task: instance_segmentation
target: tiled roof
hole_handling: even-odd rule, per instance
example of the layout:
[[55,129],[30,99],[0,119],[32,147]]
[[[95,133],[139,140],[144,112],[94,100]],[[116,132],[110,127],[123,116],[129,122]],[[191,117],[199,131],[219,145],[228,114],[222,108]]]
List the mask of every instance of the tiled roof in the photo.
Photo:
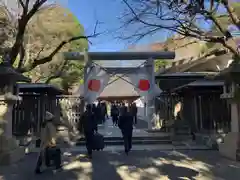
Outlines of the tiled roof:
[[[118,77],[114,77],[110,79],[109,83],[110,83],[103,91],[100,95],[100,97],[124,97],[139,96],[139,94],[135,91],[133,86],[127,82],[122,79],[117,79],[115,82],[111,83],[113,80],[117,78]],[[79,86],[81,87],[76,88],[75,92],[72,94],[81,96],[85,95],[83,93],[84,89],[84,85]],[[126,80],[128,81],[130,80],[126,77],[122,77]],[[119,76],[121,76],[120,74]]]
[[32,81],[28,78],[24,76],[20,73],[19,73],[13,68],[8,66],[2,65],[0,65],[0,76],[4,77],[8,76],[8,78],[13,78],[15,81],[20,82],[20,81],[24,82],[28,82]]
[[118,97],[135,96],[139,96],[138,91],[137,93],[134,89],[134,86],[125,81],[125,80],[129,81],[130,80],[126,77],[123,78],[126,80],[121,79],[117,79],[116,81],[112,83],[110,82],[115,79],[113,77],[112,80],[109,81],[111,84],[108,85],[100,95],[100,97]]

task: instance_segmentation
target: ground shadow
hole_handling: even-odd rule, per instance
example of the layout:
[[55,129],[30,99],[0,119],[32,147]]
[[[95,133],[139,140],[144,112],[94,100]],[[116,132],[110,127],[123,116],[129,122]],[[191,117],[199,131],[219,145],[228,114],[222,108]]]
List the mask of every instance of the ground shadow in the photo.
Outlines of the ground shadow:
[[[96,152],[93,162],[93,173],[92,175],[93,179],[100,179],[105,178],[114,179],[118,179],[120,178],[129,180],[133,179],[144,180],[148,180],[165,178],[174,179],[202,179],[206,178],[211,179],[220,178],[225,179],[238,180],[240,176],[239,167],[240,169],[240,164],[228,161],[220,156],[217,151],[191,151],[173,152],[169,151],[165,152],[154,150],[152,151],[134,151],[128,156],[121,152]],[[110,177],[112,173],[113,178]]]
[[3,167],[0,168],[0,177],[4,180],[24,180],[47,179],[51,180],[60,179],[68,180],[66,179],[77,180],[77,179],[92,180],[111,179],[118,180],[142,180],[165,179],[177,180],[178,179],[225,179],[238,180],[240,176],[240,164],[223,158],[219,155],[217,151],[167,151],[153,150],[133,151],[128,156],[123,153],[125,152],[113,151],[106,151],[108,152],[101,151],[93,153],[93,159],[89,160],[84,153],[76,152],[71,152],[71,149],[68,155],[65,153],[66,158],[63,160],[65,164],[64,171],[54,174],[50,171],[47,172],[39,176],[34,176],[33,172],[36,160],[36,154],[28,155],[23,161],[13,165],[11,169],[5,172]]
[[[105,155],[104,159],[107,164],[111,164],[115,169],[116,172],[120,175],[122,179],[131,180],[131,179],[146,180],[151,180],[153,179],[167,177],[174,180],[181,177],[186,177],[190,179],[198,175],[198,172],[192,169],[184,167],[179,167],[173,164],[162,164],[160,165],[154,164],[153,160],[159,158],[159,152],[155,151],[151,153],[145,151],[139,152],[133,152],[127,156],[123,153],[113,153],[109,152]],[[178,160],[180,160],[179,157]]]
[[[78,175],[83,173],[84,169],[80,167],[73,168],[64,170],[64,169],[60,172],[54,173],[53,169],[49,168],[44,170],[42,174],[36,175],[34,172],[35,166],[36,168],[37,153],[32,153],[28,155],[27,154],[25,158],[14,164],[7,166],[1,166],[0,169],[0,179],[3,180],[34,180],[47,179],[52,180],[56,179],[61,180],[72,179],[70,180],[79,179]],[[66,163],[70,163],[69,159]]]
[[91,162],[92,168],[91,176],[91,180],[112,179],[117,180],[122,180],[122,179],[116,171],[116,169],[114,165],[110,164],[110,160],[109,162],[107,158],[104,157],[108,156],[107,153],[99,151],[100,152],[93,152],[93,159],[89,161],[89,159],[83,157],[78,159],[81,162]]

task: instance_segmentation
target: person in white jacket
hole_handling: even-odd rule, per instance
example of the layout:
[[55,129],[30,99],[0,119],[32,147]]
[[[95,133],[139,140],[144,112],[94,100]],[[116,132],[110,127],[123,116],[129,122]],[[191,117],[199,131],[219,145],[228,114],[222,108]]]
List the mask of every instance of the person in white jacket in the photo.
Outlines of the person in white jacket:
[[54,159],[53,160],[57,170],[61,168],[61,153],[60,148],[57,147],[56,140],[57,132],[57,128],[54,122],[55,117],[54,116],[54,115],[47,111],[45,115],[45,118],[41,129],[41,133],[40,138],[41,138],[40,151],[37,162],[37,166],[35,170],[36,173],[41,173],[41,171],[40,171],[42,164],[44,158],[45,160],[45,162],[47,166],[50,166],[50,159]]

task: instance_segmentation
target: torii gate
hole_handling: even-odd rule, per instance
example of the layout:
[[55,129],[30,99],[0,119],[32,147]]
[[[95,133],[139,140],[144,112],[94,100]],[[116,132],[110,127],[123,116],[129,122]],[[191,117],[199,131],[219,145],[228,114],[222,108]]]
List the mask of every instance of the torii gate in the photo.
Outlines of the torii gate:
[[[85,82],[88,76],[89,76],[90,68],[94,65],[94,61],[99,61],[128,60],[145,60],[144,67],[146,70],[147,75],[149,79],[153,82],[155,82],[154,69],[154,60],[160,60],[158,59],[169,60],[173,60],[175,57],[175,52],[157,51],[159,52],[139,52],[135,51],[111,52],[90,52],[84,51],[86,52],[66,52],[65,51],[64,56],[66,60],[82,60],[85,62],[84,73],[84,80]],[[146,106],[146,117],[148,121],[148,128],[152,130],[152,122],[155,122],[155,108],[154,110],[155,102],[154,104],[155,97],[150,95],[147,99]],[[140,69],[143,68],[139,66],[137,67],[100,67],[104,70],[109,74],[126,74],[135,72]],[[118,78],[123,78],[120,76],[118,76]]]

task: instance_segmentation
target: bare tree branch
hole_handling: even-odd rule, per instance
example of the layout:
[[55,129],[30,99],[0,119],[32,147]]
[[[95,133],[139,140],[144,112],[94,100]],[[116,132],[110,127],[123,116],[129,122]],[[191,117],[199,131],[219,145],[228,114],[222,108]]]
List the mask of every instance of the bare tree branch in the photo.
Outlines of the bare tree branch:
[[29,66],[24,68],[18,69],[18,71],[22,73],[25,72],[29,71],[33,69],[39,65],[44,64],[51,61],[52,59],[64,46],[65,45],[72,42],[73,41],[81,39],[84,39],[89,40],[87,39],[92,38],[97,36],[101,33],[95,33],[95,34],[87,36],[79,36],[73,37],[66,41],[62,41],[53,51],[49,56],[39,59],[35,59]]
[[9,63],[13,64],[15,61],[18,54],[19,54],[20,48],[22,46],[25,30],[28,23],[31,18],[40,8],[43,4],[47,2],[47,0],[36,0],[32,8],[28,13],[28,3],[24,4],[22,1],[18,0],[19,3],[23,6],[23,10],[20,18],[18,21],[18,29],[14,45],[13,45],[9,54],[10,60],[11,62]]
[[17,67],[17,70],[22,73],[25,72],[30,71],[39,65],[46,63],[51,61],[54,56],[67,44],[77,40],[84,39],[85,39],[90,43],[91,43],[89,39],[98,36],[100,33],[95,32],[97,31],[98,21],[95,25],[93,34],[88,36],[84,36],[84,35],[73,37],[67,40],[64,40],[60,43],[57,46],[47,57],[41,58],[40,57],[41,52],[44,50],[44,45],[42,48],[34,59],[35,60],[30,59],[28,63],[24,66],[25,62],[24,63],[25,52],[23,52],[24,48],[24,36],[26,32],[27,25],[29,21],[35,13],[36,13],[43,8],[41,7],[48,1],[46,0],[35,0],[31,6],[31,9],[29,4],[30,0],[26,0],[24,4],[24,0],[18,0],[18,2],[22,8],[21,15],[19,16],[17,29],[15,39],[15,41],[8,54],[9,60],[10,58],[10,63],[13,64],[16,60],[18,55],[20,55],[20,60]]
[[[125,20],[124,22],[125,28],[135,28],[136,30],[131,29],[124,33],[123,39],[129,39],[133,38],[137,40],[144,38],[146,36],[166,30],[174,32],[187,37],[192,37],[203,41],[217,43],[221,44],[231,52],[239,57],[240,55],[236,48],[229,44],[228,43],[229,38],[231,38],[230,34],[226,28],[219,20],[219,15],[218,15],[220,4],[225,6],[228,12],[229,13],[220,16],[230,17],[234,23],[238,25],[239,19],[237,16],[234,16],[234,12],[228,4],[226,0],[220,1],[216,1],[212,0],[207,2],[210,3],[210,7],[205,5],[207,1],[201,0],[161,0],[163,1],[154,0],[148,1],[150,0],[122,0],[124,4],[125,4],[129,11],[123,16]],[[217,29],[221,33],[215,34],[211,33],[207,31],[203,28],[199,22],[199,21],[203,20],[211,22]],[[130,34],[129,32],[134,32]]]
[[[64,76],[66,73],[63,72],[66,71],[67,66],[69,61],[65,60],[63,64],[60,69],[56,70],[58,71],[53,74],[55,75],[50,76],[46,79],[45,83],[48,83],[46,84],[50,83],[51,80],[61,77],[65,77]],[[78,70],[83,72],[84,66],[83,66],[79,69]],[[82,78],[82,76],[81,76],[78,78]]]
[[51,80],[61,77],[64,70],[68,63],[67,59],[66,61],[65,59],[64,62],[60,69],[56,70],[58,71],[54,73],[54,75],[48,77],[45,82],[46,84],[50,83]]
[[46,46],[42,46],[42,47],[38,53],[37,54],[36,58],[34,59],[38,59],[40,56],[40,55],[44,49],[45,47]]
[[22,0],[18,0],[19,4],[21,5],[24,10],[25,6],[25,5],[23,1]]
[[226,9],[232,21],[239,29],[240,31],[240,17],[236,16],[234,13],[234,11],[232,7],[230,7],[228,0],[222,0],[222,2]]

